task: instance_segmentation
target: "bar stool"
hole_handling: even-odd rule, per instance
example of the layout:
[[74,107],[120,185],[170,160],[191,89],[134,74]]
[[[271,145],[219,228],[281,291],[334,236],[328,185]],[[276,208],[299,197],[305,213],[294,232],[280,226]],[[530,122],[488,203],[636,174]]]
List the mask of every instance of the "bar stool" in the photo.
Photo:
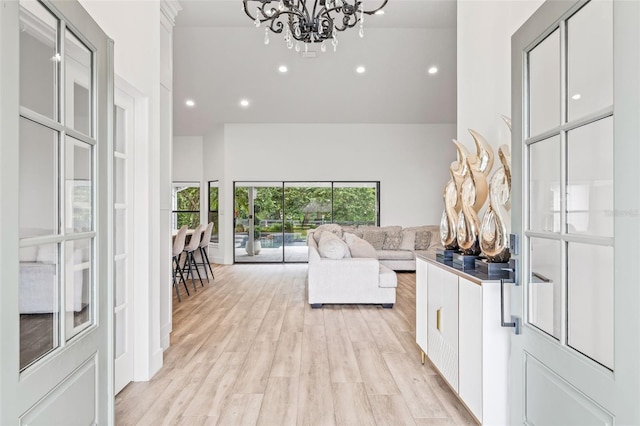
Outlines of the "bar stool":
[[177,297],[179,302],[181,302],[181,298],[178,286],[178,282],[177,277],[182,281],[188,296],[189,292],[182,270],[180,263],[180,258],[185,246],[186,235],[188,228],[185,224],[179,230],[174,239],[173,244],[173,248],[172,252],[173,256],[173,285],[175,289]]
[[188,269],[187,274],[187,278],[191,273],[191,279],[193,284],[194,290],[196,290],[195,277],[194,279],[193,269],[195,269],[200,281],[202,286],[204,286],[196,261],[194,254],[195,251],[199,249],[202,234],[203,230],[203,225],[198,225],[191,236],[189,243],[185,246],[184,251],[186,254],[186,266]]
[[197,266],[203,266],[208,283],[209,282],[209,278],[208,269],[211,273],[211,277],[215,279],[208,256],[208,248],[214,226],[213,222],[210,222],[203,233],[199,246],[201,262],[197,262]]

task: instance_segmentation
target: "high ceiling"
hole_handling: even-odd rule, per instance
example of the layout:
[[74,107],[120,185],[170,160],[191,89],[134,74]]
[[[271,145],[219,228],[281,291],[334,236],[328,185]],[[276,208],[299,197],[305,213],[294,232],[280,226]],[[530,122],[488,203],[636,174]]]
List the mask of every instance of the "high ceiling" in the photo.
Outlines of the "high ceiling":
[[[307,58],[293,50],[288,50],[280,35],[270,33],[270,44],[264,45],[264,27],[256,28],[243,11],[241,0],[180,0],[183,9],[177,17],[174,35],[174,134],[178,136],[198,136],[208,134],[216,124],[227,123],[455,123],[456,116],[456,0],[390,0],[382,16],[365,16],[365,38],[359,38],[357,29],[338,33],[339,43],[336,53],[328,43],[326,53],[321,53],[318,45],[311,45],[309,51],[316,51],[316,58]],[[374,8],[382,0],[364,0],[368,8]],[[240,99],[248,99],[249,107],[240,107]],[[277,70],[282,64],[289,69],[284,75]],[[357,66],[364,66],[367,70],[360,75],[356,71]],[[196,102],[192,108],[185,105],[187,98]],[[438,68],[437,74],[429,74],[428,69],[434,66]]]

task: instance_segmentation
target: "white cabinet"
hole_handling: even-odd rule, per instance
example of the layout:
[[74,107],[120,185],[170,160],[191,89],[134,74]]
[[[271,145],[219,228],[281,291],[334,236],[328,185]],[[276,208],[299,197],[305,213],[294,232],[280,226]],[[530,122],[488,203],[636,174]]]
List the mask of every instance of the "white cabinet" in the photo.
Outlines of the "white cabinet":
[[[508,349],[510,329],[500,327],[500,282],[460,271],[430,259],[418,258],[416,277],[416,341],[452,388],[457,392],[459,397],[479,421],[484,424],[508,424]],[[426,313],[426,325],[424,319]]]
[[427,338],[428,356],[454,390],[458,391],[458,276],[431,264],[427,264],[427,280],[428,284],[427,291]]

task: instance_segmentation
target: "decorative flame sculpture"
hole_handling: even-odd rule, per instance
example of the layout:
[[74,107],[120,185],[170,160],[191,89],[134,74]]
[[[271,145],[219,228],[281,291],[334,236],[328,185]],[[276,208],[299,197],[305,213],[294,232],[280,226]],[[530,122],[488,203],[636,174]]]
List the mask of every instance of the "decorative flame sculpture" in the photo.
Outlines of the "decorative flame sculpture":
[[469,154],[466,148],[456,140],[452,142],[456,145],[457,151],[457,160],[451,163],[450,168],[450,173],[452,178],[445,186],[443,194],[445,207],[442,217],[440,227],[440,234],[442,243],[445,249],[453,250],[458,249],[458,245],[456,231],[459,213],[461,209],[461,201],[460,196],[462,184],[468,170],[467,158]]
[[[505,263],[510,259],[509,242],[508,238],[510,225],[510,207],[511,179],[510,165],[511,161],[510,149],[508,145],[503,145],[499,148],[498,152],[502,167],[496,170],[491,180],[490,187],[490,201],[489,206],[483,218],[480,233],[480,247],[482,252],[487,258],[489,262]],[[507,117],[503,118],[511,131],[511,120]]]
[[487,198],[488,190],[486,178],[493,166],[493,154],[490,147],[484,138],[478,133],[469,129],[476,146],[476,154],[467,157],[467,173],[462,183],[461,189],[459,193],[462,207],[458,217],[456,232],[457,242],[460,250],[467,255],[476,255],[480,254],[480,247],[478,239],[480,228],[480,223],[477,213],[483,206]]

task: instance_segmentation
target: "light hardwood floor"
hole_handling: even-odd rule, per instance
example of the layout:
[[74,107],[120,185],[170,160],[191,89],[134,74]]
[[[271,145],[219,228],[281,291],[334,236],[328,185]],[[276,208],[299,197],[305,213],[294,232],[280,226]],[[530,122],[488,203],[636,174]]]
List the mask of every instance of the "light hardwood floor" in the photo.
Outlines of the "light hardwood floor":
[[397,302],[391,310],[372,305],[326,305],[321,309],[312,309],[305,301],[305,280],[307,264],[214,266],[216,278],[178,303],[174,295],[174,314],[170,348],[164,353],[164,366],[150,382],[130,383],[116,398],[116,420],[119,425],[146,425],[169,424],[192,425],[333,425],[397,425],[408,424],[431,425],[477,424],[429,363],[420,364],[420,351],[415,342],[415,273],[398,273]]

